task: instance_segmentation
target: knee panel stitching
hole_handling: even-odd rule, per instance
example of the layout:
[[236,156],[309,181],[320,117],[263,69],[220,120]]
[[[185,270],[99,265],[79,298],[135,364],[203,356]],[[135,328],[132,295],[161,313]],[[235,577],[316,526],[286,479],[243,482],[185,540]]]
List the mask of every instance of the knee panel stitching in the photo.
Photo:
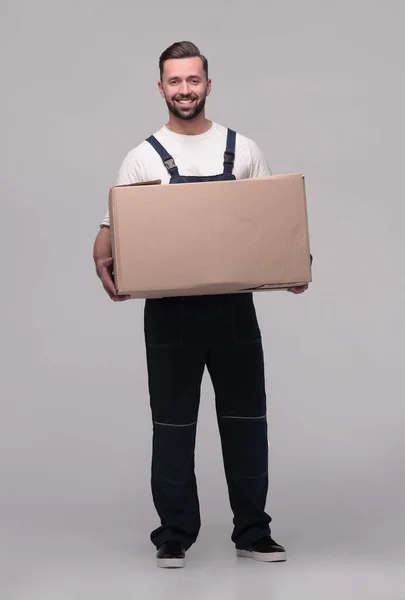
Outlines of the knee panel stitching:
[[220,416],[221,419],[234,420],[257,420],[264,419],[268,416],[266,414],[261,416],[255,417],[235,416]]
[[187,424],[179,424],[163,423],[154,421],[154,424],[157,425],[167,427],[180,427],[178,428],[185,427],[190,427],[196,425],[197,421]]

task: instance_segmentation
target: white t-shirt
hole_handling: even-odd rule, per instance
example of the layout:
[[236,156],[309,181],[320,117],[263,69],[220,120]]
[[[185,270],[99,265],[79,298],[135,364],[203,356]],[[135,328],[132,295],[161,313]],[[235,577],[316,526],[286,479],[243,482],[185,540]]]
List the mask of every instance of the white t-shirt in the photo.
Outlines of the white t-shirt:
[[[174,159],[180,175],[189,176],[211,176],[223,173],[223,158],[226,147],[227,128],[213,121],[211,128],[205,133],[197,135],[185,135],[172,132],[164,125],[154,135]],[[138,182],[160,179],[163,184],[170,182],[170,176],[159,154],[145,139],[143,142],[128,152],[121,165],[114,185],[125,185]],[[272,175],[271,171],[264,154],[254,141],[242,135],[237,132],[235,146],[235,158],[233,173],[237,179],[257,178]],[[109,225],[109,209],[99,226]]]

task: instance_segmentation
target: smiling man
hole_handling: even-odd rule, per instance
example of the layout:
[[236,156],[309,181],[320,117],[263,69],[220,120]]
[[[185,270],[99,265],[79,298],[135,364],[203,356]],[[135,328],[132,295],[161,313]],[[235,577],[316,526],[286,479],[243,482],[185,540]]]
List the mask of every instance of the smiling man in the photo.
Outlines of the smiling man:
[[[201,526],[199,502],[194,467],[194,456],[201,381],[207,367],[215,392],[217,420],[234,527],[231,537],[238,556],[269,562],[286,561],[286,550],[272,539],[270,528],[271,519],[265,510],[268,487],[268,448],[264,359],[261,334],[251,294],[235,294],[151,299],[145,301],[145,339],[153,437],[151,482],[153,499],[161,524],[153,530],[150,537],[157,550],[157,565],[163,567],[184,567],[186,552],[196,540]],[[211,91],[207,60],[192,42],[180,42],[172,45],[161,54],[159,90],[168,107],[169,121],[127,154],[120,168],[116,185],[159,179],[164,183],[179,184],[197,181],[216,181],[269,176],[271,172],[263,153],[253,140],[206,118],[206,100]],[[94,259],[97,272],[107,293],[115,301],[127,300],[126,296],[117,296],[114,284],[108,211],[94,244]],[[306,290],[307,286],[289,290],[297,295]]]
[[[190,66],[194,66],[194,72],[186,79],[190,87],[183,88],[182,77],[179,75],[178,70],[170,70],[170,63],[166,70],[170,77],[165,78],[165,86],[163,82],[164,71],[162,71],[161,80],[159,83],[159,87],[161,94],[165,99],[169,110],[173,115],[182,120],[193,120],[204,111],[206,98],[210,92],[211,84],[201,72],[201,66],[198,65],[199,59],[192,58],[189,62]],[[170,95],[165,95],[167,90]]]

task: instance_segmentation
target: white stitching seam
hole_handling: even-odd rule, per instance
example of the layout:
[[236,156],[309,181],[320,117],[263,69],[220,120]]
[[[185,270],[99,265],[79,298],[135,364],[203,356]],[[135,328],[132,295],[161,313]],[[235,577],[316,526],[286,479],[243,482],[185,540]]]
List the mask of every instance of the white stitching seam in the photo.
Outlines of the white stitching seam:
[[154,421],[154,424],[162,426],[173,427],[186,427],[194,425],[198,422],[197,421],[192,423],[186,424],[176,424],[162,423]]
[[257,420],[266,418],[267,415],[265,413],[265,415],[257,417],[253,417],[235,416],[220,416],[220,418],[225,419],[234,419],[253,420]]

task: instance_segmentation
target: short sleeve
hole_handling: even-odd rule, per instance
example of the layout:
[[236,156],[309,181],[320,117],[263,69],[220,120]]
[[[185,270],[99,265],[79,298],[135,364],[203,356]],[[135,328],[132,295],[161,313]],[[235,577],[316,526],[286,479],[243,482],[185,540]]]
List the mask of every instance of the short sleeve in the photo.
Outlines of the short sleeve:
[[[131,150],[125,157],[123,161],[120,166],[114,185],[116,186],[121,185],[127,185],[138,182],[142,181],[141,172],[140,166],[137,160],[135,150]],[[109,218],[109,210],[108,208],[103,220],[100,222],[100,227],[105,225],[108,226],[110,225]]]
[[251,159],[250,178],[258,178],[262,177],[271,176],[272,174],[270,167],[264,153],[258,145],[254,141],[250,140],[250,153]]

